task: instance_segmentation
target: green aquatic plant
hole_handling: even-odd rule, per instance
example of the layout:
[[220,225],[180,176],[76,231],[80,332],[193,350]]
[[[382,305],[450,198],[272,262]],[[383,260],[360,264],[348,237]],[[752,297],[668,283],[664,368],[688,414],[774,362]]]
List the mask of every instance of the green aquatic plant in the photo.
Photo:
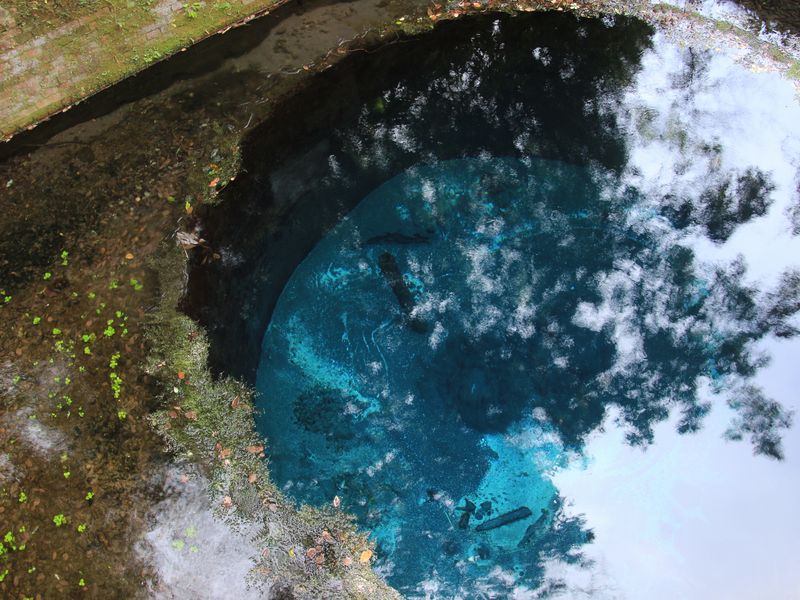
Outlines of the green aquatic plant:
[[109,373],[109,377],[111,381],[112,392],[115,399],[119,399],[121,394],[121,387],[123,382],[122,378],[118,376],[116,372],[113,371]]

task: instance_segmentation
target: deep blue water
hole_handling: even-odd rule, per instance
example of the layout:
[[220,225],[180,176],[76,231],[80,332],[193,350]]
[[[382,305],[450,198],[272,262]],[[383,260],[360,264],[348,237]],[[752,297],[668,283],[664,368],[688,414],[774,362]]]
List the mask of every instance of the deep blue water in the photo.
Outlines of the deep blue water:
[[[796,334],[800,289],[792,222],[796,165],[785,155],[800,147],[791,88],[776,78],[760,79],[727,59],[678,48],[659,38],[642,57],[641,50],[653,41],[633,25],[608,21],[559,21],[560,32],[544,46],[535,29],[499,20],[459,41],[446,60],[390,85],[305,153],[273,170],[264,188],[288,205],[304,198],[341,207],[334,227],[322,232],[283,286],[263,338],[256,383],[263,409],[257,424],[267,439],[272,478],[298,501],[324,506],[337,495],[377,543],[378,566],[389,582],[411,598],[547,597],[569,588],[569,578],[553,575],[569,568],[595,573],[604,556],[653,554],[653,566],[669,564],[659,553],[672,542],[664,532],[618,539],[605,534],[608,519],[621,524],[629,517],[612,506],[580,506],[593,482],[575,485],[575,473],[593,474],[598,487],[621,506],[642,495],[638,508],[676,526],[707,506],[700,497],[681,497],[677,505],[657,515],[628,455],[618,463],[619,478],[592,467],[615,453],[604,441],[613,428],[615,445],[648,450],[661,481],[692,480],[691,464],[666,463],[661,448],[679,448],[684,438],[702,439],[702,452],[716,457],[707,469],[740,469],[756,482],[771,460],[785,458],[794,395],[784,371],[778,386],[765,379],[770,353]],[[653,595],[613,564],[614,576],[635,597],[677,597],[664,586]],[[742,441],[758,462],[716,452],[723,438]],[[798,532],[797,524],[773,519],[763,530]],[[771,470],[770,486],[781,486],[790,476]],[[758,96],[777,104],[756,109]],[[714,486],[738,491],[733,479]]]

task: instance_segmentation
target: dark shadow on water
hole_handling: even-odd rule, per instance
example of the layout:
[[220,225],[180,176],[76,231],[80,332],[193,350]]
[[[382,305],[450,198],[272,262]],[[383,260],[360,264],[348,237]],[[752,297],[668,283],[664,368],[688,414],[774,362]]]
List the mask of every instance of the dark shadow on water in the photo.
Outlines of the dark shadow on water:
[[[437,26],[435,34],[384,48],[373,54],[356,54],[315,78],[312,84],[276,110],[275,116],[248,136],[243,156],[244,175],[223,193],[224,209],[204,215],[205,237],[216,247],[230,251],[221,261],[199,265],[192,270],[186,311],[207,326],[213,338],[211,367],[253,382],[261,340],[277,298],[294,269],[323,235],[370,190],[416,162],[476,155],[487,149],[498,155],[536,155],[619,170],[625,165],[625,147],[614,129],[614,118],[590,103],[600,97],[610,100],[631,77],[651,32],[649,25],[629,19],[614,27],[557,13],[529,17],[487,16]],[[379,149],[392,153],[379,164],[360,164],[347,127],[368,129],[388,123],[409,123],[423,119],[427,128],[418,150],[408,151],[400,147]],[[490,33],[493,21],[503,22],[503,38],[528,48],[543,47],[553,54],[546,63],[529,60],[530,51],[504,54]],[[446,77],[454,63],[474,70],[481,85],[459,91]],[[332,183],[325,182],[328,155],[341,154],[343,175]],[[418,93],[430,98],[422,117],[408,113],[408,103]],[[381,99],[400,81],[406,86],[404,97],[389,103]],[[562,66],[575,72],[566,80],[557,75]],[[502,121],[483,118],[488,110],[503,115]],[[592,53],[582,51],[588,37],[592,42]],[[521,150],[514,145],[519,136],[526,137]],[[430,80],[445,79],[428,89]],[[240,281],[243,285],[229,286],[229,281]]]

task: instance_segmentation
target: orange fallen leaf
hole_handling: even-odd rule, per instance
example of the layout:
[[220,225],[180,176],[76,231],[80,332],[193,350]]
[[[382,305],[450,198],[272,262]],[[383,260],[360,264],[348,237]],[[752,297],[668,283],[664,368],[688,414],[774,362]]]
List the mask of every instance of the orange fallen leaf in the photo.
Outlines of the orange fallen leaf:
[[219,181],[219,177],[215,177],[209,184],[210,189],[211,188],[216,187]]
[[187,419],[191,420],[195,420],[197,419],[197,415],[196,411],[186,411],[184,414]]
[[135,257],[134,256],[132,253],[128,252],[129,253],[126,253],[125,257],[127,260],[131,260]]
[[185,378],[185,373],[181,371],[180,373],[179,371],[177,375],[180,380],[184,380]]
[[247,452],[255,454],[258,454],[264,451],[264,446],[262,445],[251,445],[246,448]]
[[248,476],[248,480],[250,484],[255,483],[255,482],[257,479],[257,475],[254,473],[250,473]]
[[359,560],[361,563],[365,563],[369,562],[373,555],[373,553],[371,550],[367,549],[368,550],[365,550],[360,553]]
[[229,496],[225,496],[222,503],[224,508],[231,508],[233,504],[232,498]]

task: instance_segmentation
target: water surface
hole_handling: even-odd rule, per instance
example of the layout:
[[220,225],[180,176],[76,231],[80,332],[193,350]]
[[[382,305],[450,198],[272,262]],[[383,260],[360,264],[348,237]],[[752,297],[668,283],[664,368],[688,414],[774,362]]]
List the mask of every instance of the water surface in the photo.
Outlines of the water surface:
[[[583,593],[597,597],[751,597],[758,589],[788,599],[799,587],[789,565],[796,561],[797,437],[790,425],[798,379],[791,368],[800,282],[797,271],[799,113],[792,86],[773,75],[751,73],[736,65],[734,56],[674,47],[636,21],[585,20],[551,15],[479,20],[449,29],[438,52],[421,54],[411,47],[386,82],[363,82],[370,96],[296,155],[257,177],[262,193],[288,208],[285,218],[314,241],[292,269],[269,316],[256,378],[265,411],[257,423],[269,441],[271,470],[277,483],[301,501],[327,505],[337,495],[377,542],[380,570],[408,597],[539,597]],[[320,230],[307,211],[299,222],[290,207],[305,205],[337,217]],[[259,285],[275,289],[275,278],[263,277]],[[764,543],[771,547],[769,564],[762,557]]]

